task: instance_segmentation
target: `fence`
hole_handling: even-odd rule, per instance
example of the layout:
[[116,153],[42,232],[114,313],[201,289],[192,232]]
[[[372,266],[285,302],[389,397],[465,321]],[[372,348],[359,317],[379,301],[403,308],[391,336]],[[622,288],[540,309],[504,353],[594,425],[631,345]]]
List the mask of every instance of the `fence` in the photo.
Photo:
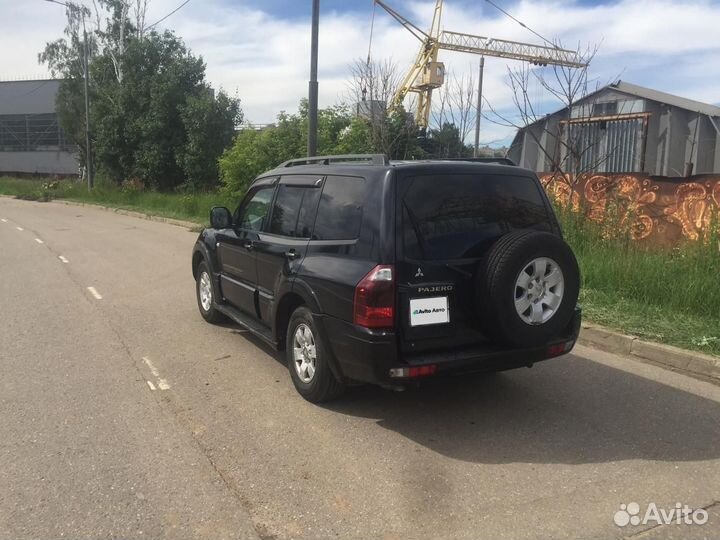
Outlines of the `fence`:
[[593,174],[576,178],[545,172],[540,177],[545,189],[556,201],[577,211],[583,211],[589,219],[603,223],[611,208],[619,211],[621,221],[626,221],[632,239],[637,242],[661,246],[674,246],[685,240],[695,241],[709,236],[711,229],[720,223],[720,175],[699,175],[687,178],[656,177],[645,174]]

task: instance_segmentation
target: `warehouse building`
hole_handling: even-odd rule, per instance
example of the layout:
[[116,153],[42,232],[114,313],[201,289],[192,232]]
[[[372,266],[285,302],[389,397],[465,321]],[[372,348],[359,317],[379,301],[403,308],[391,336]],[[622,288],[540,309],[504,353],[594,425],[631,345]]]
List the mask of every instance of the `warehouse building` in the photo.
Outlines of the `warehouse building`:
[[61,80],[47,80],[15,81],[0,82],[0,174],[43,174],[78,175],[78,149],[66,136],[59,124],[55,108],[55,101]]
[[575,103],[569,112],[567,107],[519,130],[507,155],[519,165],[541,173],[549,173],[559,171],[574,173],[644,173],[656,176],[683,177],[700,174],[720,173],[720,107],[703,103],[619,81],[600,89]]

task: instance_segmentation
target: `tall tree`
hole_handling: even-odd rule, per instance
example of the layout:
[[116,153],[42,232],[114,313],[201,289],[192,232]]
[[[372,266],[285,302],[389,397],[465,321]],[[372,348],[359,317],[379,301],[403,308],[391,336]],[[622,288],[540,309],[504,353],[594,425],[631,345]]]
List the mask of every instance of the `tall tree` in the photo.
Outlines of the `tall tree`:
[[[192,189],[205,189],[217,183],[217,159],[232,140],[235,127],[243,119],[238,100],[222,92],[214,93],[205,80],[205,64],[201,58],[193,56],[180,38],[169,32],[148,31],[144,21],[145,0],[94,0],[95,20],[90,39],[93,55],[90,67],[92,99],[91,114],[96,163],[99,171],[116,182],[134,177],[157,189],[169,189],[183,186]],[[81,94],[78,90],[82,73],[77,67],[81,53],[80,24],[92,14],[85,8],[68,8],[67,38],[48,43],[39,60],[48,64],[54,75],[64,79],[59,92],[57,108],[61,124],[76,142],[82,140],[78,135],[84,127],[78,113]]]
[[350,66],[351,77],[348,82],[349,98],[352,102],[358,118],[352,125],[352,133],[348,134],[345,146],[361,143],[364,147],[353,151],[382,153],[394,159],[406,159],[419,156],[423,153],[418,145],[418,130],[411,116],[407,114],[403,107],[391,111],[387,110],[402,81],[402,75],[398,70],[396,64],[389,60],[380,60],[374,61],[357,59]]

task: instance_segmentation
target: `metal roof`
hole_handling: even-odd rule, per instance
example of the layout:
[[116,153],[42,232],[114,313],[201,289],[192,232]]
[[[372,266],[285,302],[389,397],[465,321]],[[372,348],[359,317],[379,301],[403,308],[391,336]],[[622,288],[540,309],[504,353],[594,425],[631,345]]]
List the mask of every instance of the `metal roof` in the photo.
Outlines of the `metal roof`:
[[604,88],[610,88],[628,94],[695,112],[711,116],[716,116],[720,117],[720,107],[689,99],[625,82],[619,81]]
[[45,80],[17,81],[0,81],[0,115],[55,113],[55,100],[61,80],[47,79]]
[[[640,98],[658,102],[713,117],[720,117],[720,106],[716,106],[636,85],[619,80],[615,83],[610,84],[590,93],[582,98],[577,100],[576,104],[593,100],[598,95],[609,90],[615,91]],[[527,128],[545,121],[551,117],[565,111],[569,107],[563,107],[536,120],[518,129],[511,146],[515,145],[518,138]]]

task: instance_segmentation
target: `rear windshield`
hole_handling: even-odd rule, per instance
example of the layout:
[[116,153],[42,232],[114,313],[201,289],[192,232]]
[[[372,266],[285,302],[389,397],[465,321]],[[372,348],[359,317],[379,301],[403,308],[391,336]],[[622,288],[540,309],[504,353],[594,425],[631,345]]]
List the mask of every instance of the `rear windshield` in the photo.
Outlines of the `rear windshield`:
[[495,240],[512,229],[529,228],[551,232],[550,218],[536,182],[530,177],[503,175],[430,175],[411,177],[401,201],[404,255],[409,258],[425,260],[459,259],[481,257]]

